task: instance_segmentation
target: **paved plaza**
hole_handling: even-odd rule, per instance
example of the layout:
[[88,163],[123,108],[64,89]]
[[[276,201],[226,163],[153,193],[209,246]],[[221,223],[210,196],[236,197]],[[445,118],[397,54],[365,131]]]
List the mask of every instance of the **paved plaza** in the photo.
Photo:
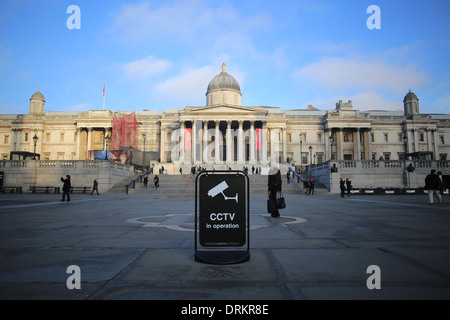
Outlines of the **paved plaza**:
[[[97,195],[73,194],[70,202],[60,202],[60,195],[44,194],[0,194],[0,299],[87,299],[230,300],[377,299],[450,299],[450,197],[444,195],[444,204],[429,206],[426,195],[371,195],[346,197],[325,193],[308,196],[301,194],[286,194],[287,208],[282,210],[280,218],[272,218],[266,212],[266,197],[262,195],[250,195],[250,261],[239,264],[221,265],[205,264],[194,261],[194,198],[172,198],[162,190],[149,189],[148,194],[105,194]],[[79,266],[80,289],[68,289],[66,281],[73,275],[68,266]],[[369,289],[367,283],[372,275],[378,275],[380,289]],[[368,266],[379,266],[379,274],[368,272]]]

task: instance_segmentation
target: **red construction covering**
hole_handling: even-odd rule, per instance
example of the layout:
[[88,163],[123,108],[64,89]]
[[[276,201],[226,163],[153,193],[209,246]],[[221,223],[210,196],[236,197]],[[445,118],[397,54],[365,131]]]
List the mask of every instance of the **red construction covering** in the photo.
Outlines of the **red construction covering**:
[[137,140],[138,125],[134,111],[128,115],[123,113],[122,117],[113,117],[113,125],[111,146],[110,150],[119,150],[123,146],[132,147],[136,149],[138,148],[138,138]]
[[185,150],[191,150],[191,128],[186,128],[185,131],[185,138],[184,136],[185,144]]
[[257,128],[255,129],[256,137],[256,150],[261,150],[261,128]]

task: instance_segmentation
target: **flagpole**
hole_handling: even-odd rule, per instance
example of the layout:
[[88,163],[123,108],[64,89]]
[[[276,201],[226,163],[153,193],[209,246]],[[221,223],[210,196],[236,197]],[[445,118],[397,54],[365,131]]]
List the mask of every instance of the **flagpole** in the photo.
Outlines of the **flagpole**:
[[104,82],[103,95],[103,110],[105,110],[105,91],[106,81]]

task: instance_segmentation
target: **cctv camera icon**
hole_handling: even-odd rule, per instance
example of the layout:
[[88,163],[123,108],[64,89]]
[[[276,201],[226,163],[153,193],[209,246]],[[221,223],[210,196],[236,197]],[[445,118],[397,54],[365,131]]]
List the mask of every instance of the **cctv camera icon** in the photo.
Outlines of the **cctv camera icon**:
[[217,196],[220,192],[222,194],[225,200],[235,200],[237,204],[238,202],[238,194],[237,192],[235,197],[230,197],[226,196],[223,192],[225,190],[229,187],[227,183],[224,181],[222,182],[213,188],[208,191],[208,196],[213,197]]

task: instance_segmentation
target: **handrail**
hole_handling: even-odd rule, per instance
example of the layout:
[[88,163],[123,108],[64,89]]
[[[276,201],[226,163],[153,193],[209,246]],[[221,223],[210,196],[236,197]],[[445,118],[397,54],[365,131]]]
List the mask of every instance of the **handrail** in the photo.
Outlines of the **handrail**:
[[297,176],[298,182],[299,184],[299,180],[304,181],[304,177],[303,179],[302,176],[298,173],[291,167],[289,167],[289,171],[293,172],[294,176]]
[[140,180],[141,183],[142,181],[142,177],[146,175],[151,173],[150,170],[148,170],[146,171],[132,180],[126,184],[125,185],[126,190],[126,194],[128,194],[128,189],[132,184],[132,188],[135,189],[135,185],[136,181]]

